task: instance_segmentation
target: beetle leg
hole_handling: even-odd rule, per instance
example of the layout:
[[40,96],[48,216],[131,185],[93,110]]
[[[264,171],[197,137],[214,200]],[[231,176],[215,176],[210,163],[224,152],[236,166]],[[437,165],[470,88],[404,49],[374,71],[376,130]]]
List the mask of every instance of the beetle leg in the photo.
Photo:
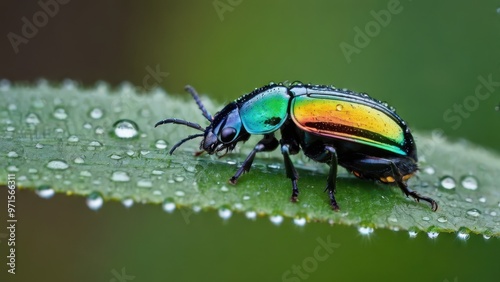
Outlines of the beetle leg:
[[258,142],[254,148],[246,158],[242,165],[237,171],[229,180],[230,184],[235,184],[240,176],[245,172],[249,171],[253,162],[256,153],[266,151],[271,151],[277,148],[279,144],[278,140],[274,136],[274,134],[266,134],[262,140]]
[[290,199],[291,202],[297,202],[298,198],[299,191],[297,185],[298,174],[290,158],[290,145],[288,144],[282,144],[281,147],[281,151],[283,155],[286,173],[287,177],[291,179],[292,185],[292,195]]
[[435,200],[429,197],[425,197],[420,195],[416,192],[408,188],[406,181],[403,181],[403,177],[400,172],[398,168],[396,166],[392,161],[389,161],[390,163],[391,168],[393,172],[396,177],[396,182],[398,186],[403,192],[407,197],[410,196],[415,199],[415,201],[419,202],[421,200],[425,201],[431,204],[431,207],[432,211],[436,211],[438,209],[438,205]]
[[334,148],[330,146],[324,146],[325,150],[330,153],[330,169],[329,174],[327,180],[327,186],[325,190],[326,191],[328,191],[329,196],[330,200],[330,204],[333,210],[338,211],[339,207],[337,203],[334,195],[336,192],[336,187],[337,169],[338,163],[337,154],[335,148]]

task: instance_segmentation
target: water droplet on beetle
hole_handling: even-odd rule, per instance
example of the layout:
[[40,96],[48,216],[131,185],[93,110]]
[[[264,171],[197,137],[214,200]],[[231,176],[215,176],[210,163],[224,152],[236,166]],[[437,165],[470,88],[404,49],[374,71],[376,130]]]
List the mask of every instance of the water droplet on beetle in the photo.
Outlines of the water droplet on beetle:
[[456,185],[456,183],[455,179],[450,176],[444,176],[440,181],[440,187],[446,189],[446,190],[450,190],[455,189]]
[[98,192],[93,192],[89,194],[86,199],[86,203],[89,209],[94,210],[94,211],[99,210],[102,206],[104,201],[100,193]]
[[89,112],[89,116],[93,119],[99,119],[103,117],[104,113],[102,109],[98,108],[94,108]]
[[139,133],[137,124],[130,120],[124,119],[118,121],[113,125],[114,129],[114,133],[117,137],[121,138],[126,139],[137,137]]
[[222,208],[218,210],[218,214],[221,219],[225,220],[229,219],[232,215],[232,211],[230,209],[226,208]]
[[469,176],[464,176],[461,180],[462,187],[469,190],[477,190],[478,188],[478,183],[477,179],[473,176],[471,175],[467,175]]
[[343,106],[341,104],[337,104],[336,106],[336,110],[338,111],[342,111],[343,110]]
[[124,171],[114,171],[111,176],[111,180],[117,182],[128,182],[130,179],[129,175]]
[[48,199],[54,196],[55,192],[51,187],[46,185],[41,185],[43,186],[39,186],[35,191],[38,196],[45,199]]
[[63,160],[51,160],[53,161],[49,161],[47,165],[47,168],[57,170],[64,170],[68,168],[70,166]]
[[167,144],[165,140],[160,140],[162,139],[158,140],[157,140],[155,144],[155,147],[158,149],[165,149],[167,148]]
[[56,108],[53,113],[53,117],[60,120],[65,120],[68,116],[64,108]]
[[271,215],[269,218],[271,222],[275,225],[279,225],[281,224],[283,220],[283,216],[279,215]]

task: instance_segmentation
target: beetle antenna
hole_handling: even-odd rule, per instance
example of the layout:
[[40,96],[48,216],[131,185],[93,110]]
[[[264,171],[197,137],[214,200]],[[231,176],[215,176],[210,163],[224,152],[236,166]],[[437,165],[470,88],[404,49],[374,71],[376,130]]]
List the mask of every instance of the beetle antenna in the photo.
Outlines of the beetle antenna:
[[213,119],[210,113],[208,112],[203,104],[200,99],[199,95],[196,90],[192,86],[188,85],[186,85],[185,88],[186,91],[190,93],[201,111],[202,111],[203,116],[210,122],[212,122]]
[[171,119],[165,119],[160,121],[155,124],[155,127],[159,126],[159,125],[171,123],[184,125],[201,131],[205,131],[199,124],[190,122],[184,120],[173,118],[169,118]]
[[191,135],[183,139],[182,140],[175,144],[169,152],[170,155],[180,146],[187,141],[188,141],[195,138],[199,137],[203,137],[204,136],[203,132],[202,134],[197,134]]

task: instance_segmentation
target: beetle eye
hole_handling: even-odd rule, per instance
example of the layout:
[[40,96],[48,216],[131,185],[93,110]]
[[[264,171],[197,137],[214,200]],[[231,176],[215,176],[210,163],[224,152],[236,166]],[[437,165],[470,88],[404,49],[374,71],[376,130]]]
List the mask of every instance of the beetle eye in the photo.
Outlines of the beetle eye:
[[220,136],[220,140],[224,143],[228,143],[232,141],[236,136],[236,129],[232,127],[224,127],[222,131]]

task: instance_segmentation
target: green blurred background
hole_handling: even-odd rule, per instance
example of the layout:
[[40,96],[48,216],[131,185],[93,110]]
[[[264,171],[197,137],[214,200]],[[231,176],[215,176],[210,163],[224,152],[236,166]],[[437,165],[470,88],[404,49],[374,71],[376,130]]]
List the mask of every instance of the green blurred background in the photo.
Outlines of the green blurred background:
[[[414,130],[425,131],[440,129],[451,139],[465,138],[498,152],[500,137],[498,129],[499,112],[494,110],[500,101],[500,18],[498,1],[283,1],[244,0],[194,1],[68,1],[44,21],[42,4],[56,1],[1,1],[0,6],[0,78],[33,83],[41,77],[57,84],[69,77],[90,88],[101,79],[117,87],[123,80],[145,88],[156,83],[170,93],[181,93],[188,82],[219,102],[229,101],[271,81],[299,80],[319,84],[331,84],[370,94],[379,99],[390,103]],[[295,265],[308,264],[318,244],[317,238],[328,239],[340,245],[326,260],[319,262],[307,276],[284,275],[292,281],[351,281],[370,280],[401,281],[499,281],[499,239],[486,240],[475,234],[466,242],[457,239],[455,234],[442,234],[433,241],[421,232],[415,240],[409,238],[407,232],[377,230],[369,237],[361,236],[356,228],[311,222],[301,229],[287,220],[278,228],[262,217],[253,223],[238,213],[225,223],[213,212],[204,212],[191,216],[188,224],[180,212],[165,214],[159,206],[137,204],[128,210],[118,203],[106,203],[97,213],[86,209],[83,198],[58,195],[48,201],[38,198],[31,190],[18,193],[18,263],[16,276],[6,276],[6,241],[1,238],[0,281],[281,281],[284,273]],[[40,25],[23,43],[12,44],[12,33],[23,37],[23,17],[33,24],[33,15]],[[162,74],[152,81],[150,70],[158,68]],[[348,45],[355,52],[347,55],[340,48]],[[480,87],[481,99],[475,98],[476,87]],[[0,221],[5,222],[5,212],[0,212]],[[492,80],[488,87],[483,80]],[[5,188],[0,193],[5,200]],[[121,278],[115,273],[127,273]]]

